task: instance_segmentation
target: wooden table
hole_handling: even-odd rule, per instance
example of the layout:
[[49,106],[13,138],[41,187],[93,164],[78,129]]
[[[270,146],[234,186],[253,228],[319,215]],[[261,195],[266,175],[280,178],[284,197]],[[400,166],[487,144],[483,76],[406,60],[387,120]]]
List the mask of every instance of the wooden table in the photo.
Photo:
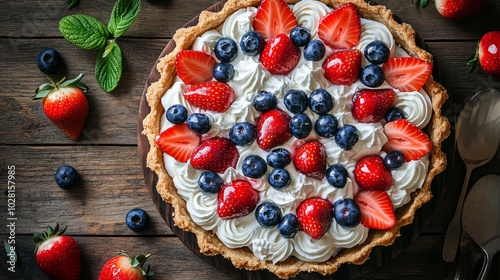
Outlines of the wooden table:
[[[247,278],[244,272],[229,275],[216,269],[202,260],[183,245],[168,227],[157,212],[145,187],[139,163],[136,132],[139,103],[145,82],[156,59],[177,29],[218,0],[208,0],[143,2],[141,11],[135,23],[118,42],[122,50],[124,69],[121,83],[113,93],[107,93],[100,89],[94,77],[94,65],[97,51],[86,51],[72,45],[62,38],[58,30],[58,21],[66,15],[80,13],[91,15],[107,24],[114,1],[95,1],[83,0],[71,11],[62,0],[38,1],[1,1],[0,6],[0,72],[0,173],[2,194],[7,194],[6,187],[8,166],[15,165],[16,201],[15,213],[17,218],[15,232],[18,260],[15,274],[7,271],[6,254],[0,249],[0,279],[48,279],[37,267],[34,256],[33,232],[41,232],[47,224],[69,224],[67,233],[77,241],[82,252],[83,279],[97,279],[103,264],[122,248],[132,254],[150,253],[154,255],[149,261],[157,279],[228,279]],[[412,25],[426,41],[437,62],[451,98],[444,112],[454,127],[456,117],[467,100],[478,90],[489,87],[500,89],[500,80],[493,79],[480,70],[471,75],[467,73],[466,58],[475,51],[477,40],[488,31],[500,30],[500,2],[492,0],[487,11],[463,21],[450,21],[440,16],[434,7],[414,8],[405,0],[380,0],[404,21]],[[466,168],[455,151],[449,150],[449,171],[444,179],[447,187],[438,204],[428,208],[434,211],[429,221],[420,225],[420,235],[405,247],[400,255],[370,272],[362,279],[445,279],[453,266],[440,258],[446,228],[453,215]],[[42,102],[31,100],[35,87],[47,81],[34,62],[38,53],[44,47],[55,47],[62,55],[65,65],[55,78],[87,73],[83,81],[91,88],[87,96],[90,107],[89,116],[80,141],[72,141],[51,123],[43,113]],[[55,185],[54,174],[60,165],[70,165],[76,168],[82,176],[83,184],[74,190],[62,190]],[[144,208],[151,216],[151,223],[145,232],[136,234],[125,226],[125,214],[134,207]],[[470,187],[482,176],[489,174],[500,174],[500,153],[491,163],[478,169],[472,174]],[[2,195],[0,206],[0,235],[4,241],[10,234],[7,224],[7,195]],[[297,279],[320,279],[319,274],[300,274]],[[500,271],[494,268],[492,279],[500,278]]]

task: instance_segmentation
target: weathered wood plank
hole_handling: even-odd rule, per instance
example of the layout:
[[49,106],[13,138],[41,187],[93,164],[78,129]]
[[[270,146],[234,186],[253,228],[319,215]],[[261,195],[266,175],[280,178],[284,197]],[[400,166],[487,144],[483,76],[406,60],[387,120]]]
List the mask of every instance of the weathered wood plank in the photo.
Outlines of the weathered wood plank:
[[[30,6],[22,1],[1,1],[0,10],[4,16],[0,20],[0,24],[4,27],[0,31],[0,36],[21,37],[36,37],[59,36],[58,23],[61,18],[67,15],[81,13],[92,15],[107,25],[114,1],[97,1],[81,0],[79,5],[71,10],[67,10],[67,5],[56,0],[48,1],[30,1]],[[440,16],[432,4],[426,9],[411,7],[408,1],[394,0],[379,0],[374,2],[384,5],[391,9],[404,21],[410,24],[427,40],[477,40],[485,33],[499,28],[497,17],[500,11],[500,1],[491,1],[488,9],[473,17],[462,21],[452,21]],[[217,0],[193,0],[188,3],[174,3],[170,1],[142,1],[142,9],[136,21],[127,32],[125,36],[142,37],[170,38],[178,28],[182,27],[186,22],[195,17],[203,10],[218,2]]]
[[[50,147],[0,146],[1,177],[3,182],[7,182],[7,166],[15,165],[16,204],[17,234],[30,234],[56,222],[69,225],[68,233],[82,235],[171,235],[172,232],[158,213],[144,184],[137,153],[137,146],[96,146]],[[54,180],[54,174],[61,165],[71,165],[78,171],[82,179],[81,183],[76,189],[65,190],[58,187]],[[128,229],[125,223],[125,216],[128,211],[137,207],[141,208],[148,212],[152,222],[145,231],[137,234]],[[0,207],[0,213],[7,213],[7,203],[1,202]],[[1,226],[0,233],[8,233],[8,228]],[[1,199],[7,201],[6,191]]]

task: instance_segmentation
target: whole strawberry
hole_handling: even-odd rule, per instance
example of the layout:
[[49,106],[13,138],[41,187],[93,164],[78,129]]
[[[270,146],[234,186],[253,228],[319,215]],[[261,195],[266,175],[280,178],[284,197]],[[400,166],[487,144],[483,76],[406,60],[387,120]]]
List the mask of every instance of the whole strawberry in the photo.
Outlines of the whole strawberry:
[[281,110],[277,109],[273,109],[261,115],[258,121],[257,126],[257,142],[260,148],[264,150],[268,150],[285,143],[292,137],[291,128],[290,130],[289,123],[291,118],[288,114]]
[[223,173],[230,167],[236,168],[239,157],[239,152],[234,143],[228,138],[215,137],[205,141],[197,148],[193,152],[190,158],[191,165],[196,169],[201,170],[207,170],[219,173]]
[[392,89],[373,90],[369,89],[365,89],[356,93],[353,97],[353,115],[356,120],[362,123],[372,123],[380,121],[391,107],[393,107],[396,101],[396,95]]
[[355,179],[358,184],[362,189],[371,190],[387,190],[394,184],[394,180],[391,173],[390,169],[384,164],[384,160],[378,155],[370,155],[372,156],[367,156],[359,160],[355,168],[354,175]]
[[361,68],[362,55],[360,51],[356,49],[345,50],[336,52],[329,56],[325,61],[322,66],[325,71],[325,77],[331,82],[337,85],[351,85],[358,79]]
[[39,99],[43,98],[43,109],[48,118],[69,137],[74,140],[78,140],[88,115],[89,107],[88,102],[84,94],[88,89],[86,85],[80,82],[84,74],[80,74],[79,76],[71,80],[65,81],[65,77],[56,84],[49,76],[50,83],[43,84],[35,90],[35,95],[32,99]]
[[223,219],[230,219],[245,216],[251,213],[255,208],[260,199],[259,193],[253,188],[249,182],[242,180],[237,180],[223,186],[218,195],[217,214]]
[[309,198],[309,199],[302,201],[297,210],[297,215],[300,225],[300,229],[309,235],[314,239],[320,239],[329,229],[331,225],[332,220],[334,216],[332,205],[329,201],[321,198]]
[[59,225],[57,224],[53,229],[51,226],[47,226],[47,231],[40,234],[34,234],[33,238],[36,244],[37,242],[36,253],[36,260],[38,265],[43,272],[56,280],[76,280],[80,279],[81,264],[80,261],[80,250],[75,240],[70,237],[61,235],[66,231],[67,226],[59,232]]
[[290,73],[295,67],[298,63],[300,56],[301,52],[299,48],[293,44],[290,38],[286,34],[282,33],[276,36],[268,41],[261,55],[260,59],[262,64],[271,74],[280,75],[286,75]]
[[467,64],[471,67],[470,72],[473,72],[479,62],[485,73],[494,77],[495,78],[500,79],[500,31],[492,31],[494,32],[489,32],[484,35],[479,42],[476,54],[469,57]]
[[149,264],[146,270],[142,268],[144,264],[151,255],[151,254],[145,255],[138,255],[132,258],[130,256],[128,253],[122,250],[122,251],[117,252],[117,256],[108,261],[104,266],[99,276],[98,280],[144,280],[154,275],[150,270]]
[[436,0],[435,4],[438,11],[441,15],[447,18],[457,20],[464,19],[485,9],[488,3],[484,0]]
[[323,145],[317,141],[310,141],[298,147],[294,155],[293,162],[297,170],[301,173],[307,176],[320,180],[324,177],[326,170],[326,151]]

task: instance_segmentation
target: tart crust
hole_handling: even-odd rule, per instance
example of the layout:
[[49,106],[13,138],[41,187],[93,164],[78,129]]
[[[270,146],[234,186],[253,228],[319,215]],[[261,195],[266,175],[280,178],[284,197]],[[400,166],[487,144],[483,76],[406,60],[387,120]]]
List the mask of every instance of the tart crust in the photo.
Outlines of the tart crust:
[[[274,264],[270,261],[259,260],[248,248],[231,249],[224,245],[214,233],[205,230],[194,223],[187,209],[185,201],[178,195],[172,179],[168,174],[164,166],[163,153],[155,143],[155,138],[160,134],[161,120],[164,109],[161,103],[161,98],[172,85],[176,76],[174,64],[176,54],[181,50],[190,48],[197,37],[209,30],[217,28],[232,14],[239,9],[260,4],[261,0],[229,0],[220,12],[215,13],[204,11],[200,14],[199,22],[196,26],[178,29],[173,38],[177,46],[171,53],[160,59],[157,68],[162,77],[149,87],[146,96],[151,112],[143,121],[143,134],[147,136],[150,146],[150,150],[147,156],[147,166],[157,174],[158,178],[156,190],[166,202],[171,203],[174,209],[174,222],[181,229],[192,232],[196,235],[200,251],[206,255],[214,255],[221,254],[232,261],[235,267],[250,270],[256,270],[267,269],[281,278],[290,278],[302,271],[317,272],[325,275],[334,273],[344,263],[362,264],[367,260],[373,247],[379,245],[390,246],[400,234],[400,228],[413,222],[416,210],[431,199],[431,183],[435,176],[444,170],[446,166],[446,158],[441,149],[441,143],[450,133],[450,125],[447,119],[441,115],[441,107],[448,97],[446,90],[430,76],[424,87],[432,101],[433,112],[431,120],[425,129],[433,144],[430,158],[429,169],[422,188],[414,192],[411,201],[396,211],[397,225],[389,230],[370,230],[367,240],[363,243],[348,249],[344,249],[337,255],[324,262],[307,262],[291,257],[284,261]],[[377,21],[388,27],[392,34],[397,45],[401,47],[411,55],[432,63],[433,59],[431,54],[417,46],[415,42],[415,32],[411,26],[405,23],[399,24],[394,20],[392,11],[383,6],[372,6],[361,0],[320,0],[324,3],[334,8],[349,2],[355,3],[359,9],[360,15],[364,18]],[[292,4],[299,0],[288,0],[287,3]]]

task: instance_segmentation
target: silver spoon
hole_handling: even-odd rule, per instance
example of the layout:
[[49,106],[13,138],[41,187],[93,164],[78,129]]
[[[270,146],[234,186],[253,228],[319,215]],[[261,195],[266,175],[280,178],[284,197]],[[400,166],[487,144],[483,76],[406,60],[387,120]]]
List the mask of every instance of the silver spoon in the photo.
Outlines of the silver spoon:
[[443,248],[443,259],[448,262],[454,261],[459,241],[460,233],[460,218],[465,195],[472,170],[489,162],[495,155],[500,143],[500,92],[493,89],[487,89],[478,93],[471,98],[459,115],[456,125],[456,139],[459,152],[466,165],[467,170],[464,182],[459,199],[455,214],[447,229],[446,235]]
[[493,257],[500,249],[500,220],[496,215],[500,210],[500,176],[494,175],[488,175],[480,179],[472,188],[466,198],[462,215],[463,228],[482,250],[484,258],[483,265],[478,279],[483,280],[485,279],[491,264]]

